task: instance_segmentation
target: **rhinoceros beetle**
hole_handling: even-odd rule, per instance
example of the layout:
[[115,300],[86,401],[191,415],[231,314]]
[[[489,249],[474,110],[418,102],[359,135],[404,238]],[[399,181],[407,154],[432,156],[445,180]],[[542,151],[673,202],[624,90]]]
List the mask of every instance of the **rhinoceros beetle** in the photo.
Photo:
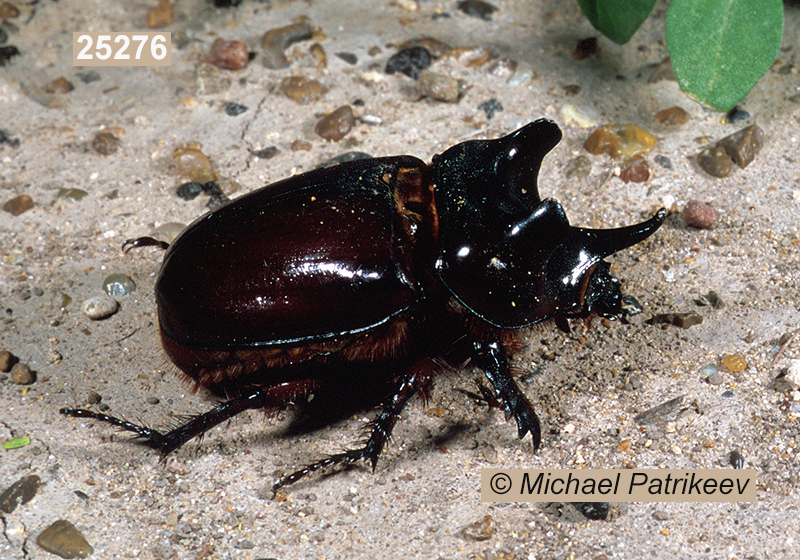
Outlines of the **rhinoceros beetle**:
[[317,461],[277,481],[276,490],[322,468],[368,460],[374,469],[404,406],[448,363],[471,363],[484,372],[507,415],[515,418],[520,439],[530,432],[535,450],[541,445],[540,419],[511,376],[507,354],[522,328],[550,319],[587,316],[591,311],[610,317],[624,314],[620,285],[604,258],[653,234],[666,219],[663,208],[644,223],[616,229],[596,230],[571,226],[560,203],[538,196],[537,177],[543,157],[559,142],[562,133],[555,123],[542,118],[500,139],[466,141],[433,158],[431,166],[412,156],[385,157],[348,162],[294,176],[248,194],[196,220],[170,245],[143,237],[127,245],[160,244],[167,249],[155,286],[161,341],[168,356],[190,381],[227,399],[222,404],[165,433],[85,409],[61,409],[66,415],[103,421],[135,433],[163,456],[246,409],[278,409],[295,406],[312,410],[327,387],[345,384],[339,396],[358,391],[362,384],[377,389],[382,406],[365,445]]

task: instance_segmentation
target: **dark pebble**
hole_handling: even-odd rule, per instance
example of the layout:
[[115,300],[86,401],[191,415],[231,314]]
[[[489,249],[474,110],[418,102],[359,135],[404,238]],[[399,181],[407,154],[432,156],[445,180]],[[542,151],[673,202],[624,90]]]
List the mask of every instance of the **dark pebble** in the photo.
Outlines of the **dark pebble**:
[[37,544],[43,549],[51,553],[66,559],[79,558],[85,558],[94,552],[94,550],[84,537],[73,524],[66,520],[61,519],[55,522],[44,530],[36,539]]
[[116,153],[121,142],[116,136],[108,132],[97,132],[94,137],[91,144],[92,148],[98,153],[105,156]]
[[479,18],[485,21],[491,20],[491,14],[498,10],[495,6],[481,0],[463,0],[457,4],[457,8],[464,13],[470,16]]
[[744,110],[737,106],[733,107],[726,115],[725,119],[728,123],[733,124],[744,121],[750,118],[751,116],[748,112]]
[[363,152],[351,151],[339,155],[324,161],[317,166],[318,169],[341,163],[365,159],[370,159],[374,156]]
[[18,362],[11,367],[10,374],[10,381],[15,384],[22,385],[28,385],[33,384],[36,380],[36,373],[30,369],[28,365],[22,362]]
[[495,98],[492,98],[478,105],[478,108],[482,110],[486,113],[487,119],[491,119],[497,112],[502,112],[503,108],[502,104]]
[[646,321],[647,324],[654,325],[672,325],[687,329],[695,325],[702,324],[703,320],[703,316],[693,312],[688,312],[686,313],[668,313],[655,315]]
[[251,152],[252,154],[260,159],[269,159],[273,157],[278,154],[279,150],[276,146],[270,146],[260,150]]
[[33,499],[37,491],[41,484],[40,478],[36,475],[28,475],[20,479],[15,482],[0,494],[0,510],[8,514],[12,513],[16,508],[29,502]]
[[5,202],[2,208],[13,216],[18,216],[32,208],[34,205],[32,198],[26,194],[21,194]]
[[606,519],[610,511],[610,504],[607,502],[572,502],[572,505],[587,518],[593,520],[597,520]]
[[729,456],[729,463],[736,469],[744,469],[744,458],[741,453],[738,449],[734,449]]
[[232,117],[237,116],[247,111],[249,107],[233,102],[227,102],[223,104],[224,111],[227,115]]
[[123,296],[135,291],[136,286],[133,280],[127,275],[120,273],[113,273],[105,278],[102,284],[104,291],[110,296]]
[[87,398],[87,403],[91,405],[95,405],[101,402],[102,400],[102,396],[98,393],[94,391],[89,391]]
[[8,40],[8,35],[6,31],[1,26],[0,29],[0,44],[5,44]]
[[673,168],[671,161],[667,156],[661,155],[656,155],[654,158],[654,162],[661,167],[665,169],[672,170]]
[[417,80],[421,71],[429,67],[433,61],[433,57],[427,48],[420,46],[413,46],[400,51],[388,59],[385,69],[385,74],[392,74],[399,72],[415,80]]
[[182,184],[177,188],[176,192],[177,196],[185,200],[192,200],[198,196],[202,191],[203,193],[204,186],[202,183],[196,182],[187,182]]
[[764,132],[756,125],[751,125],[720,140],[719,145],[723,147],[733,161],[742,169],[746,167],[753,161],[763,145],[764,141]]
[[85,84],[87,84],[96,81],[100,81],[101,77],[99,73],[95,71],[90,71],[86,72],[79,72],[75,75]]
[[210,196],[209,202],[207,203],[207,207],[213,210],[220,207],[230,201],[227,195],[221,189],[216,181],[208,181],[203,186],[203,192]]
[[719,178],[727,177],[731,173],[733,163],[730,157],[722,146],[716,144],[712,146],[704,149],[697,155],[697,162],[698,166],[711,176]]
[[214,0],[214,5],[219,8],[227,8],[239,6],[243,0]]
[[18,358],[11,353],[10,351],[6,350],[0,350],[0,372],[6,373],[10,371],[13,365],[18,362]]
[[358,60],[357,56],[355,54],[347,52],[338,52],[334,54],[342,60],[348,64],[353,65],[357,64]]
[[14,148],[18,148],[21,143],[19,138],[13,138],[11,132],[4,129],[0,129],[0,144],[7,144]]
[[348,134],[352,128],[354,123],[354,117],[352,109],[349,105],[345,105],[336,109],[318,121],[315,127],[315,133],[326,140],[333,141],[338,141]]
[[0,47],[0,67],[4,67],[9,60],[13,57],[21,54],[16,46],[11,45],[7,46]]
[[720,395],[724,398],[730,398],[734,396],[734,392],[730,390],[727,390]]
[[156,405],[160,403],[160,399],[159,399],[156,397],[148,397],[146,400],[147,404],[154,405]]
[[59,189],[56,195],[57,198],[64,198],[76,201],[79,201],[83,199],[88,196],[88,192],[82,189],[76,188],[59,188]]
[[705,296],[705,298],[709,303],[713,309],[717,310],[726,307],[726,305],[724,301],[718,293],[714,290],[710,290]]
[[655,406],[635,416],[634,420],[637,424],[642,425],[663,424],[667,422],[675,420],[680,412],[682,404],[685,398],[685,394]]
[[710,229],[715,224],[717,216],[716,210],[710,205],[704,202],[693,200],[689,200],[682,211],[682,216],[686,225],[700,229]]
[[598,41],[596,37],[591,37],[579,40],[572,54],[573,59],[578,60],[582,60],[591,56],[598,51]]
[[572,84],[563,86],[563,89],[566,96],[575,96],[579,94],[581,90],[580,86],[575,84]]

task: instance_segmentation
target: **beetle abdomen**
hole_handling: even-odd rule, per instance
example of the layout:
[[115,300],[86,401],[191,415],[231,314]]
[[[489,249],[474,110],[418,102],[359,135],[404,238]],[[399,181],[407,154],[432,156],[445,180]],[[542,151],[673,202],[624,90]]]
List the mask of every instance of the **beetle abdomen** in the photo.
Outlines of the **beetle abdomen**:
[[222,348],[226,350],[310,343],[363,332],[390,321],[418,301],[419,290],[412,272],[411,242],[396,208],[392,185],[401,164],[425,166],[414,158],[382,158],[314,172],[282,181],[269,188],[256,191],[196,221],[169,247],[155,288],[162,336],[179,345],[209,349]]

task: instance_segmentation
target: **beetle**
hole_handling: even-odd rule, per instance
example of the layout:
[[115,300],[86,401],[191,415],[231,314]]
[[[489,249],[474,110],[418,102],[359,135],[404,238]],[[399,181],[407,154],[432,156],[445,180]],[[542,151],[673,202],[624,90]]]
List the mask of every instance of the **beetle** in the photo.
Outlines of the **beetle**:
[[[278,409],[295,406],[314,411],[327,388],[339,386],[327,404],[335,413],[347,394],[363,395],[362,386],[375,390],[382,402],[365,445],[324,458],[278,480],[274,491],[322,468],[368,461],[374,470],[403,408],[412,396],[426,389],[445,363],[471,363],[483,371],[508,416],[515,419],[520,440],[530,433],[535,451],[541,444],[540,422],[532,406],[511,376],[508,356],[523,328],[548,320],[588,316],[592,311],[611,318],[624,315],[624,298],[605,258],[652,235],[666,219],[664,208],[640,224],[601,231],[571,226],[560,203],[538,196],[537,176],[544,156],[561,140],[561,131],[553,121],[539,119],[500,139],[465,141],[434,157],[430,165],[410,155],[352,161],[304,173],[259,189],[197,219],[169,245],[146,237],[126,242],[126,247],[159,244],[167,250],[155,286],[161,342],[167,355],[189,381],[226,399],[213,409],[166,433],[83,408],[61,409],[63,415],[101,420],[134,433],[165,456],[191,439],[247,409]],[[356,396],[354,407],[367,405]]]

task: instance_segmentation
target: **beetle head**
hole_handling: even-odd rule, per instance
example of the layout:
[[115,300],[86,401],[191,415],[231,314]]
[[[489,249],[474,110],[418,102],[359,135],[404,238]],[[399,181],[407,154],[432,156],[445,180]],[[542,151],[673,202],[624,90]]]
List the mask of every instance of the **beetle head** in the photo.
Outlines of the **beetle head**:
[[466,142],[455,146],[434,159],[436,205],[439,218],[439,239],[436,269],[441,281],[466,308],[485,321],[500,328],[518,328],[562,315],[584,315],[594,310],[609,316],[621,313],[621,298],[618,280],[609,274],[605,257],[645,239],[659,227],[665,218],[663,209],[650,219],[637,225],[607,230],[571,227],[562,206],[554,200],[540,200],[536,178],[543,158],[561,139],[561,131],[554,122],[540,119],[505,137],[495,140]]

